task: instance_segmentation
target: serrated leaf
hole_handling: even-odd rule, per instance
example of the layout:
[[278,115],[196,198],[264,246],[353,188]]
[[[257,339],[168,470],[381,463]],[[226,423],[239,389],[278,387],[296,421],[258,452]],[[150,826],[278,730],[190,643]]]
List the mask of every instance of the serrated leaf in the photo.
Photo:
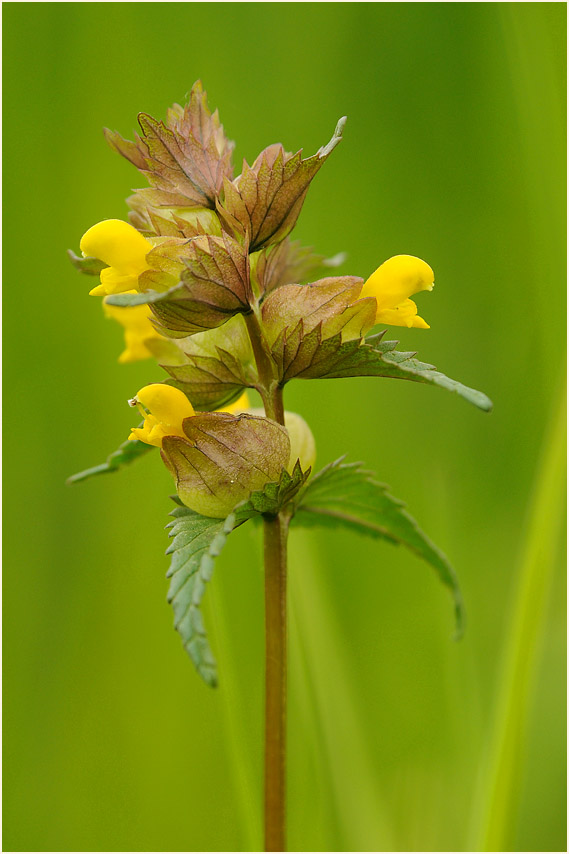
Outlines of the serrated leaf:
[[309,481],[298,501],[293,523],[306,526],[322,525],[334,528],[339,526],[404,546],[431,565],[437,573],[442,583],[449,588],[454,601],[457,636],[462,633],[464,616],[462,598],[455,572],[445,555],[435,546],[405,509],[405,504],[391,495],[387,486],[376,481],[373,474],[363,469],[359,463],[346,464],[340,459],[324,468]]
[[167,527],[173,541],[166,553],[173,555],[167,575],[171,580],[167,598],[174,610],[174,625],[181,637],[184,647],[204,681],[213,688],[217,685],[216,663],[209,645],[200,609],[206,583],[211,580],[215,558],[220,554],[229,533],[233,530],[236,520],[233,513],[224,520],[205,517],[184,506],[179,506],[169,514],[175,518]]
[[306,483],[311,473],[311,468],[303,472],[299,461],[297,460],[291,473],[283,469],[279,480],[266,483],[262,489],[254,491],[246,501],[235,508],[235,513],[238,521],[244,521],[255,516],[266,515],[275,516],[292,500]]
[[85,480],[96,475],[114,472],[125,466],[130,464],[153,449],[154,447],[138,440],[127,440],[120,445],[118,449],[109,455],[106,462],[73,475],[66,480],[68,485]]
[[310,183],[331,152],[341,140],[346,119],[342,118],[338,123],[332,139],[313,156],[303,160],[301,150],[294,154],[287,153],[281,144],[271,145],[260,154],[251,167],[245,162],[242,174],[232,182],[225,177],[223,184],[223,199],[218,199],[217,206],[220,217],[228,230],[236,235],[247,236],[250,242],[250,251],[255,251],[266,245],[278,242],[286,237],[295,225]]
[[178,506],[169,514],[175,519],[167,526],[172,542],[167,551],[172,557],[167,576],[171,579],[167,598],[174,608],[174,626],[181,636],[184,647],[204,681],[213,688],[217,685],[216,663],[209,645],[200,609],[206,583],[211,580],[215,560],[224,546],[228,535],[237,527],[253,517],[259,517],[264,514],[275,515],[290,502],[306,482],[310,474],[310,470],[303,472],[297,462],[291,475],[284,469],[277,481],[267,483],[259,490],[254,491],[247,500],[242,502],[224,519],[211,518],[199,514],[180,503],[178,497],[172,497]]
[[[320,363],[323,354],[328,354],[330,348],[324,346],[327,339],[333,338],[339,342],[348,339],[358,339],[374,325],[377,303],[372,299],[357,300],[363,283],[359,277],[344,276],[340,277],[329,277],[307,285],[283,285],[268,295],[262,306],[264,327],[271,350],[271,354],[278,367],[278,376],[281,381],[287,381]],[[339,343],[334,343],[333,352],[337,349]]]
[[208,411],[219,409],[237,398],[242,392],[245,387],[253,387],[253,382],[244,376],[241,364],[237,362],[231,354],[220,349],[218,358],[196,355],[187,357],[190,363],[178,366],[170,365],[163,365],[172,378],[165,383],[174,386],[184,392],[192,402],[194,409]]
[[485,394],[450,378],[436,370],[434,366],[415,359],[413,352],[402,352],[395,350],[397,342],[383,340],[384,332],[370,337],[363,341],[352,340],[342,343],[340,335],[325,341],[320,348],[316,349],[311,361],[296,376],[307,379],[320,378],[339,378],[357,376],[368,376],[397,378],[441,387],[456,393],[483,411],[490,411],[493,403]]

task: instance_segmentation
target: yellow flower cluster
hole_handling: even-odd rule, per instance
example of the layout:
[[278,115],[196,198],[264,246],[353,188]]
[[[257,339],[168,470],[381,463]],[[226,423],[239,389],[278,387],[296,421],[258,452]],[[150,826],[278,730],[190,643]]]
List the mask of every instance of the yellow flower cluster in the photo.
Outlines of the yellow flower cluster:
[[[130,224],[121,220],[111,219],[96,224],[85,233],[80,244],[83,255],[97,258],[110,265],[100,273],[100,284],[91,290],[89,294],[106,296],[111,294],[132,292],[138,290],[138,281],[141,274],[150,268],[145,258],[154,246]],[[398,254],[381,264],[363,285],[359,298],[374,297],[377,303],[376,323],[417,328],[428,329],[429,325],[418,315],[416,303],[409,297],[423,290],[432,290],[434,283],[434,272],[428,264],[415,256]],[[151,312],[147,306],[120,308],[103,304],[106,315],[118,321],[125,329],[125,349],[119,358],[120,363],[150,358],[153,354],[147,342],[164,340],[151,323]]]

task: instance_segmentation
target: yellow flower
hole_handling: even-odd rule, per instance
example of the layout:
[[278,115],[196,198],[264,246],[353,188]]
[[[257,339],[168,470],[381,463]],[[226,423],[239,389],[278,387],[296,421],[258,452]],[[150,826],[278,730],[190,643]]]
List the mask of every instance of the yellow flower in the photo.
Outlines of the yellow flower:
[[[177,388],[160,383],[144,386],[129,403],[132,407],[137,406],[145,418],[142,428],[132,428],[129,439],[137,439],[154,446],[162,447],[162,440],[167,436],[177,436],[187,439],[182,427],[183,420],[196,414],[193,407],[186,395]],[[249,404],[248,396],[245,391],[236,402],[227,407],[216,411],[235,413],[247,408]]]
[[82,237],[80,247],[84,256],[94,257],[110,265],[101,271],[100,277],[101,283],[90,291],[90,295],[107,295],[126,292],[138,288],[138,277],[149,268],[145,258],[154,246],[129,223],[119,220],[111,219],[100,222],[89,229]]
[[144,386],[129,403],[132,406],[137,406],[145,418],[143,427],[132,429],[129,439],[138,439],[148,444],[161,447],[164,436],[177,436],[186,438],[182,428],[182,423],[184,419],[195,414],[193,407],[185,394],[177,388],[160,383]]
[[363,286],[360,298],[375,297],[377,305],[376,323],[385,323],[389,325],[403,326],[427,329],[429,325],[417,314],[417,305],[408,297],[423,290],[432,290],[434,283],[434,272],[427,263],[416,257],[408,255],[398,255],[387,260],[370,276]]
[[110,306],[103,301],[103,309],[106,316],[117,321],[124,327],[125,349],[119,356],[118,363],[127,363],[152,357],[156,354],[148,347],[148,343],[156,341],[160,343],[165,343],[166,339],[158,333],[151,321],[152,315],[147,305],[128,307]]

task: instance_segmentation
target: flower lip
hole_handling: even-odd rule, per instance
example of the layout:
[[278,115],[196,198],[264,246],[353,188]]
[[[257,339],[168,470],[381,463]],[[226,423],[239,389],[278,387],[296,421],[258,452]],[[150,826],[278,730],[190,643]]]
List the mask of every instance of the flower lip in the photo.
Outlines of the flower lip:
[[121,220],[109,219],[95,224],[84,234],[80,242],[80,248],[84,256],[97,258],[108,265],[101,273],[101,284],[92,289],[90,293],[94,295],[105,295],[125,292],[132,289],[137,289],[138,278],[148,267],[146,256],[153,248],[151,243],[131,224]]
[[423,290],[432,290],[434,286],[434,272],[426,262],[416,256],[406,255],[398,255],[390,258],[378,267],[364,284],[360,293],[360,299],[367,297],[375,297],[377,304],[376,323],[422,328],[429,328],[425,321],[417,315],[417,307],[410,297]]

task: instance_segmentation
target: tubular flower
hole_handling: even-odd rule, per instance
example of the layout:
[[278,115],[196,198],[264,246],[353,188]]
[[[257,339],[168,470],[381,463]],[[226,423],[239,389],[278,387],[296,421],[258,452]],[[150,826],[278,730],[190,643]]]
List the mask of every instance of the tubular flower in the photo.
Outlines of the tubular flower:
[[[177,436],[188,440],[182,426],[184,419],[196,415],[192,405],[185,394],[177,388],[160,383],[144,386],[129,403],[132,407],[137,406],[145,418],[142,428],[132,428],[129,436],[131,440],[137,439],[151,445],[162,447],[162,440],[167,436]],[[244,392],[239,399],[227,407],[216,411],[235,414],[248,408],[249,402],[247,392]]]
[[403,326],[427,329],[429,325],[417,313],[417,306],[409,297],[423,290],[432,290],[434,283],[434,272],[428,264],[415,256],[405,255],[398,255],[387,260],[376,269],[364,284],[359,298],[375,297],[377,305],[376,323],[385,323],[389,325]]
[[98,223],[89,229],[82,237],[80,247],[84,256],[94,257],[109,265],[100,273],[100,284],[90,291],[90,295],[110,295],[138,289],[138,277],[149,268],[145,257],[153,248],[152,244],[133,226],[121,220],[109,219]]
[[140,428],[132,428],[129,439],[138,439],[153,446],[162,447],[162,441],[165,436],[177,436],[186,438],[182,428],[182,423],[184,419],[195,414],[193,407],[185,394],[177,388],[160,383],[156,383],[143,387],[132,400],[129,400],[129,405],[138,407],[144,417],[144,425]]
[[148,307],[144,305],[129,307],[121,307],[108,305],[103,300],[103,310],[106,316],[115,320],[123,326],[126,349],[119,356],[118,363],[126,363],[153,357],[155,353],[149,348],[148,343],[157,342],[162,343],[166,341],[163,336],[159,334],[150,319],[152,315]]

